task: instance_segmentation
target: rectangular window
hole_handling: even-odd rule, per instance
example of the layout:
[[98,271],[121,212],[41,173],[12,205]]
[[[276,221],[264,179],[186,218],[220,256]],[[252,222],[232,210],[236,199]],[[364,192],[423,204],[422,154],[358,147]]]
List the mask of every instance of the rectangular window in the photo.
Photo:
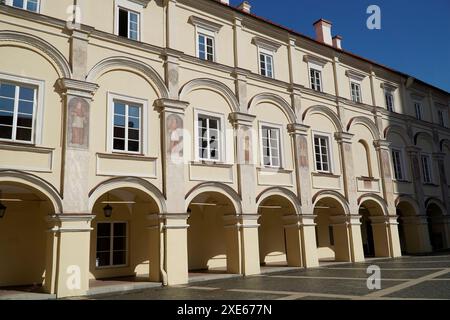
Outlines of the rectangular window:
[[330,166],[329,145],[329,141],[328,137],[324,136],[316,135],[314,137],[314,152],[315,156],[316,170],[320,172],[331,172]]
[[431,161],[430,156],[424,155],[422,155],[421,160],[422,164],[423,182],[426,183],[432,183],[432,176]]
[[352,101],[355,102],[360,103],[362,102],[361,93],[361,88],[360,84],[353,82],[351,82],[351,93]]
[[210,116],[202,114],[199,114],[197,119],[198,125],[198,155],[200,160],[211,161],[219,161],[221,156],[220,152],[221,146],[221,119],[217,117]]
[[399,150],[392,150],[392,158],[394,170],[395,179],[399,181],[401,181],[405,180],[404,172],[403,167],[403,163],[402,152]]
[[141,131],[142,106],[120,101],[114,101],[113,131],[113,151],[120,151],[136,153],[141,153],[142,136]]
[[124,222],[103,222],[97,224],[97,236],[96,259],[96,267],[123,266],[127,264],[127,224]]
[[119,7],[118,14],[118,35],[124,37],[134,40],[139,40],[139,14]]
[[4,82],[0,82],[0,140],[8,140],[14,142],[33,142],[34,124],[37,92],[36,88],[28,86]]
[[387,110],[391,112],[394,112],[394,98],[392,93],[388,92],[385,93],[386,106]]
[[214,55],[215,53],[214,43],[215,41],[213,37],[209,36],[199,33],[198,36],[198,50],[199,58],[203,60],[211,61],[215,61]]
[[262,129],[262,144],[263,160],[264,166],[270,167],[274,167],[278,168],[281,167],[281,150],[280,145],[281,147],[280,136],[280,129],[266,126],[262,126],[261,131]]
[[273,56],[269,54],[260,52],[260,74],[267,77],[272,78],[273,78]]
[[310,74],[311,88],[314,90],[322,92],[322,84],[321,75],[321,71],[320,71],[316,69],[310,68]]
[[[39,0],[12,0],[12,6],[18,8],[23,9],[28,11],[37,12],[39,11]],[[7,4],[9,3],[7,2],[6,2]]]
[[414,102],[415,112],[416,117],[418,120],[422,120],[423,116],[422,107],[421,103],[416,102],[415,104]]
[[446,127],[446,122],[445,117],[446,119],[446,114],[443,110],[439,110],[437,111],[438,115],[438,121],[440,126]]

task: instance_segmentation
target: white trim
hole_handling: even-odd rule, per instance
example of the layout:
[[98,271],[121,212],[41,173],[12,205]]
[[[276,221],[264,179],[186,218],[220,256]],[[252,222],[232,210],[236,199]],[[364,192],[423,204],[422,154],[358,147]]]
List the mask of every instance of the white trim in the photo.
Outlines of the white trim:
[[[275,78],[275,51],[271,51],[261,47],[258,47],[258,67],[259,75],[265,76],[265,77],[273,79]],[[272,74],[271,76],[267,75],[267,67],[266,69],[266,74],[263,75],[262,73],[261,64],[261,55],[267,56],[271,57],[272,62],[271,60],[272,71],[271,69]],[[265,63],[266,65],[267,66],[267,63]]]
[[[318,66],[314,64],[311,64],[308,68],[308,74],[310,86],[310,90],[311,89],[318,92],[324,92],[322,76],[323,75],[323,71],[322,67]],[[319,72],[320,90],[314,89],[313,87],[313,83],[311,77],[311,70],[315,70],[315,71]]]
[[272,54],[275,54],[282,45],[274,41],[273,41],[263,38],[256,36],[252,39],[253,44],[256,45],[259,49],[263,49],[269,52],[272,52]]
[[[146,156],[148,155],[149,144],[148,133],[148,100],[114,93],[110,92],[107,92],[107,117],[108,121],[107,128],[106,150],[108,153],[117,152],[125,153],[130,154],[142,154]],[[134,103],[140,105],[142,109],[141,112],[141,131],[140,152],[130,152],[125,150],[119,151],[115,151],[113,147],[114,105],[115,100],[126,102]]]
[[[324,132],[320,131],[312,130],[312,146],[313,166],[314,170],[311,172],[316,173],[327,173],[334,174],[334,165],[333,144],[333,138],[331,133]],[[326,137],[328,140],[328,160],[329,170],[327,171],[321,170],[317,170],[316,161],[315,145],[315,141],[314,141],[316,136],[322,137]]]
[[30,12],[41,13],[41,1],[43,0],[37,0],[37,10],[36,12],[34,11],[27,10],[27,6],[28,0],[23,0],[23,7],[21,8],[13,6],[13,0],[6,0],[6,2],[5,4],[13,7],[16,8],[28,11]]
[[[141,35],[143,28],[142,29],[143,23],[143,10],[144,6],[137,3],[125,0],[115,0],[114,5],[114,34],[119,36],[119,9],[121,8],[130,12],[130,11],[136,13],[138,16],[138,33],[136,41],[141,41],[142,36]],[[132,40],[129,36],[130,31],[128,26],[128,39]],[[128,17],[128,24],[130,21]]]
[[44,113],[45,91],[45,81],[36,79],[20,77],[4,73],[0,73],[0,81],[11,82],[15,84],[20,86],[21,84],[36,87],[35,94],[36,95],[35,100],[33,111],[32,138],[30,142],[24,141],[19,141],[8,139],[0,139],[0,141],[14,142],[26,144],[33,144],[39,147],[42,143],[42,133]]
[[[119,268],[128,267],[129,261],[129,237],[130,239],[129,230],[130,230],[129,226],[128,221],[111,221],[104,220],[96,222],[96,234],[95,239],[96,243],[95,248],[95,268],[99,270],[102,269],[106,269]],[[97,266],[97,256],[98,250],[97,246],[98,234],[98,224],[110,224],[111,231],[110,236],[110,264],[103,266]],[[125,237],[126,241],[126,245],[125,252],[126,252],[125,259],[125,264],[119,265],[113,265],[113,257],[114,249],[113,244],[114,236],[113,232],[114,228],[114,224],[126,224],[126,233]]]
[[[260,159],[260,164],[262,168],[283,169],[285,165],[284,160],[284,149],[283,130],[283,126],[279,124],[272,123],[263,121],[258,121],[259,133],[259,137]],[[262,128],[263,126],[278,130],[279,134],[279,142],[278,140],[279,146],[278,150],[279,154],[279,166],[265,165],[264,162],[264,156],[263,139]]]
[[213,22],[194,16],[190,16],[189,22],[193,24],[195,29],[195,40],[194,42],[196,47],[195,50],[197,59],[200,58],[199,51],[199,35],[202,34],[209,37],[213,38],[213,62],[218,62],[218,41],[217,41],[220,29],[222,28],[222,25]]
[[[434,175],[433,171],[434,171],[433,159],[431,155],[431,154],[425,152],[421,152],[420,157],[420,161],[422,172],[422,182],[425,184],[430,184],[434,183]],[[428,159],[429,169],[428,167],[429,171],[430,181],[425,181],[425,174],[424,167],[423,158],[427,158]]]
[[[224,114],[207,111],[203,109],[194,108],[194,131],[195,129],[194,137],[195,141],[194,142],[194,158],[196,162],[204,161],[222,163],[226,163],[227,159],[226,154],[226,149],[225,118]],[[217,160],[211,159],[203,159],[199,157],[199,150],[198,121],[198,117],[200,114],[203,115],[218,118],[220,123],[219,134],[220,139],[219,140],[219,156]]]
[[[406,160],[404,150],[404,148],[402,147],[391,146],[389,149],[390,149],[390,154],[391,164],[393,175],[392,177],[394,181],[400,182],[404,182],[408,180],[408,174],[406,168]],[[393,155],[393,151],[399,152],[400,156],[400,166],[402,171],[402,175],[403,175],[402,179],[397,179],[395,172],[395,165]]]
[[[394,91],[387,89],[384,90],[384,95],[386,107],[386,111],[387,110],[391,112],[395,112],[396,108],[395,100]],[[392,98],[392,110],[389,110],[388,100],[387,99],[387,95],[391,96]]]
[[363,74],[359,72],[357,72],[353,70],[347,70],[346,72],[346,76],[350,79],[356,82],[362,82],[366,76],[366,75]]
[[200,35],[206,36],[205,37],[205,52],[207,58],[207,49],[206,40],[207,38],[211,38],[213,42],[213,58],[212,62],[217,62],[217,52],[218,52],[217,48],[216,33],[213,32],[209,30],[201,28],[197,28],[197,25],[196,28],[196,37],[195,41],[196,45],[196,57],[202,60],[209,61],[211,60],[209,60],[200,58],[200,50],[199,46],[200,44],[199,39]]
[[[420,120],[424,120],[423,106],[422,102],[415,100],[414,102],[413,100],[414,108],[414,115],[416,119]],[[419,106],[419,109],[420,117],[417,116],[417,106]]]
[[[350,96],[352,101],[356,103],[362,103],[362,85],[360,81],[356,81],[352,78],[350,78]],[[354,85],[358,87],[359,89],[359,101],[357,96],[355,96],[354,98],[353,93],[352,85]]]

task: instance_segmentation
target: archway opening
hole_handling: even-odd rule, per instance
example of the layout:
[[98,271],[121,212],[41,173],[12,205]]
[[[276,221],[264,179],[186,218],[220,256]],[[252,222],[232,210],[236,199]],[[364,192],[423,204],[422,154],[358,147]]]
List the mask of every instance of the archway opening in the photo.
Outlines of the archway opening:
[[346,215],[344,208],[339,201],[331,197],[327,197],[319,200],[316,204],[314,210],[314,215],[316,215],[315,224],[316,222],[316,241],[319,261],[350,261],[351,257],[347,226],[345,221]]
[[289,241],[296,241],[293,239],[289,240],[285,229],[286,219],[287,217],[296,215],[296,210],[292,203],[284,197],[279,195],[274,195],[268,197],[261,202],[258,208],[259,220],[259,246],[260,262],[261,266],[286,266],[291,265],[288,252],[296,247],[294,243],[290,244]]
[[47,243],[50,236],[47,218],[55,213],[55,209],[49,199],[43,194],[34,188],[23,184],[3,182],[0,185],[0,202],[4,215],[0,220],[0,284],[1,290],[12,290],[32,292],[45,292],[43,285],[46,273],[53,271],[47,270],[48,260],[53,258],[47,247]]
[[199,273],[238,273],[240,260],[239,251],[239,240],[237,236],[238,229],[235,222],[236,214],[236,210],[229,198],[221,193],[215,192],[205,192],[196,196],[190,203],[188,209],[189,216],[188,221],[188,268],[191,277]]
[[92,212],[95,217],[92,223],[92,227],[90,247],[90,287],[104,286],[110,280],[112,285],[115,280],[132,281],[150,281],[153,274],[159,274],[159,267],[157,262],[159,258],[159,242],[151,237],[151,226],[152,222],[149,217],[160,212],[155,200],[148,194],[143,191],[133,188],[127,187],[114,189],[105,193],[96,200]]
[[426,212],[427,216],[428,228],[431,246],[433,251],[438,251],[446,248],[445,243],[445,224],[443,224],[441,220],[443,217],[443,211],[438,205],[434,203],[430,203],[427,207]]
[[375,200],[367,200],[360,205],[359,212],[361,219],[361,233],[364,253],[365,257],[389,257],[389,238],[384,213],[382,208]]

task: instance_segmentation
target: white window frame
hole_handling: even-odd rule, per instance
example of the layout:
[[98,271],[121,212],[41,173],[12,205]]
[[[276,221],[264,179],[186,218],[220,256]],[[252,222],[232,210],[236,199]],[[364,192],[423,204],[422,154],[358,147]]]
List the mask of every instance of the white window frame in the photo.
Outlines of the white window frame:
[[[283,130],[283,126],[278,124],[267,122],[259,121],[259,134],[260,156],[260,161],[261,167],[270,168],[280,169],[284,168],[284,151]],[[279,166],[267,165],[265,165],[264,160],[263,134],[262,131],[263,127],[267,127],[271,129],[274,129],[278,130],[279,134]],[[271,163],[272,161],[272,156],[271,158]]]
[[[108,103],[107,110],[108,123],[107,130],[107,144],[106,149],[108,153],[122,153],[142,155],[148,155],[148,145],[149,141],[148,136],[148,107],[149,103],[148,100],[114,93],[110,92],[107,92],[107,99]],[[114,150],[113,144],[114,142],[113,136],[114,120],[114,101],[120,101],[126,103],[138,104],[142,108],[141,113],[141,129],[140,152],[135,152],[124,150]]]
[[[209,37],[213,40],[213,58],[212,62],[216,62],[217,60],[216,39],[216,32],[203,28],[199,27],[196,27],[196,54],[197,58],[198,58],[205,61],[211,61],[209,60],[200,58],[200,47],[199,49],[200,43],[199,39],[200,35],[201,35],[205,36],[205,40]],[[205,42],[205,46],[206,46],[206,42]],[[207,52],[204,53],[207,54]]]
[[[136,13],[138,16],[138,34],[136,40],[130,38],[130,29],[128,24],[128,39],[135,41],[141,41],[141,35],[143,23],[143,6],[134,2],[127,0],[115,0],[114,29],[115,35],[119,35],[119,9],[128,10],[126,11]],[[128,23],[130,23],[129,14],[128,12]]]
[[[359,81],[354,80],[350,80],[350,92],[352,101],[356,103],[362,103],[362,83]],[[359,98],[358,96],[354,96],[353,93],[352,85],[355,85],[358,89],[359,87]]]
[[[224,114],[203,110],[205,109],[199,109],[195,108],[194,111],[194,125],[195,135],[194,133],[195,141],[194,146],[195,162],[204,162],[225,163],[227,158],[226,155],[226,149],[225,118]],[[220,136],[219,145],[219,155],[218,159],[210,159],[200,158],[199,153],[199,138],[198,115],[204,115],[204,116],[217,118],[219,119],[220,129],[219,138]]]
[[[275,78],[275,51],[269,50],[264,48],[258,47],[258,64],[259,74],[262,76],[273,79]],[[261,55],[264,55],[265,57],[269,56],[271,58],[272,62],[272,75],[267,75],[267,67],[266,69],[266,74],[262,74],[261,61]],[[266,65],[267,66],[267,62]]]
[[[390,150],[390,154],[392,166],[393,178],[396,181],[403,182],[408,180],[407,176],[405,159],[404,152],[403,148],[395,147],[391,147]],[[395,172],[395,160],[394,162],[393,152],[398,152],[400,156],[400,168],[402,172],[402,176],[401,179],[397,179]]]
[[[391,112],[395,112],[395,99],[394,94],[393,92],[389,90],[385,90],[384,95],[385,93],[385,97],[386,109]],[[391,98],[391,101],[392,105],[390,110],[389,106],[389,101],[388,96],[392,97]]]
[[[437,109],[438,124],[443,127],[446,128],[448,127],[447,123],[448,119],[448,115],[447,110],[445,110],[441,108]],[[441,118],[442,116],[442,120]]]
[[5,82],[20,86],[21,85],[27,86],[31,86],[36,88],[35,95],[35,102],[33,110],[33,116],[32,137],[31,141],[26,141],[7,139],[0,139],[0,141],[10,142],[23,144],[34,145],[38,146],[42,144],[42,132],[44,112],[45,83],[46,81],[29,78],[20,77],[4,73],[0,73],[0,82]]
[[[334,172],[334,166],[333,147],[333,143],[332,136],[330,133],[318,131],[313,131],[312,134],[312,151],[313,161],[314,171],[317,173],[324,173],[333,174]],[[328,139],[328,158],[329,164],[328,162],[329,169],[328,171],[320,170],[317,169],[316,162],[315,142],[315,138],[316,136],[320,137],[324,137]]]
[[[423,107],[422,102],[416,101],[414,101],[414,106],[415,118],[419,120],[423,120]],[[416,111],[418,111],[417,107],[419,107],[419,111],[420,117],[418,117],[418,112]]]
[[[27,10],[27,5],[29,0],[23,0],[23,7],[21,8],[13,6],[13,0],[6,0],[5,4],[15,8],[25,10],[31,12],[35,12],[33,11]],[[41,1],[43,0],[37,0],[37,11],[34,13],[40,13],[41,7]]]
[[[432,184],[434,180],[433,169],[433,162],[432,157],[430,154],[426,153],[421,153],[420,158],[422,173],[422,182],[425,184]],[[429,180],[428,182],[425,178],[425,175],[424,164],[423,159],[426,158],[428,159],[429,168]]]
[[[317,65],[311,65],[308,70],[309,70],[309,72],[308,77],[309,75],[310,88],[315,91],[320,92],[324,92],[322,76],[323,76],[323,68]],[[312,76],[311,74],[312,70],[313,70],[319,73],[320,90],[314,89],[313,87]]]
[[[111,240],[110,249],[110,265],[104,266],[97,266],[97,261],[95,261],[96,270],[97,269],[103,269],[120,268],[127,267],[129,263],[129,237],[130,239],[129,230],[129,225],[127,221],[98,221],[97,224],[97,232],[95,240],[96,241],[95,256],[96,258],[98,250],[97,248],[98,230],[98,224],[110,224],[111,231],[110,242]],[[114,224],[125,224],[126,226],[126,253],[125,257],[126,263],[121,265],[115,265],[111,264],[113,261],[113,252],[114,254],[113,246],[114,234],[113,236]]]

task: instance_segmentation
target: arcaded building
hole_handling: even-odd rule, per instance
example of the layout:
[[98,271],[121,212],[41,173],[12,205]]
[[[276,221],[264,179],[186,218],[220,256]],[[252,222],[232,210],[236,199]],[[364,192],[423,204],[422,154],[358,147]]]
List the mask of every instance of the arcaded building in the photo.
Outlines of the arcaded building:
[[450,166],[449,93],[412,77],[341,49],[341,36],[333,36],[331,23],[322,19],[314,23],[317,36],[314,40],[253,15],[247,1],[236,9],[223,0],[4,0],[0,7],[0,287],[41,284],[46,292],[62,297],[88,294],[91,281],[126,276],[144,277],[149,281],[172,285],[188,283],[191,270],[212,270],[245,275],[257,275],[263,266],[317,267],[321,261],[363,261],[369,257],[397,257],[406,254],[426,253],[450,247]]

